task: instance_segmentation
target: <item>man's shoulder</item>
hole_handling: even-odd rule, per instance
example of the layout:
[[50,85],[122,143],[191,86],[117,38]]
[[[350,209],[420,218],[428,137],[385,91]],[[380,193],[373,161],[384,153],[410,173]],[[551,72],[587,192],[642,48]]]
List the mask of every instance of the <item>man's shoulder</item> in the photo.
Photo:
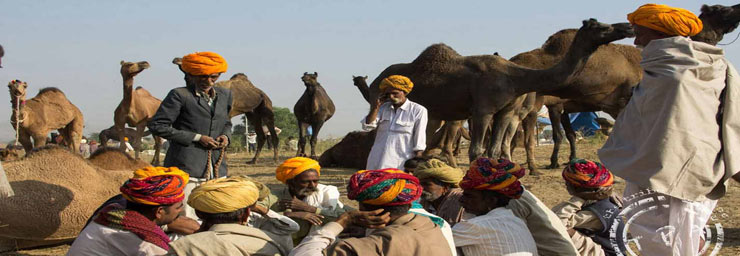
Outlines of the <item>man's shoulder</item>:
[[192,93],[190,89],[186,87],[178,87],[170,90],[170,94],[178,94],[179,96],[183,96],[192,95]]
[[409,105],[409,110],[415,113],[426,113],[427,111],[427,109],[422,105],[413,101],[409,100],[407,100]]
[[222,94],[226,95],[227,94],[231,94],[231,90],[226,88],[220,87],[214,87],[214,90],[216,90],[217,94]]

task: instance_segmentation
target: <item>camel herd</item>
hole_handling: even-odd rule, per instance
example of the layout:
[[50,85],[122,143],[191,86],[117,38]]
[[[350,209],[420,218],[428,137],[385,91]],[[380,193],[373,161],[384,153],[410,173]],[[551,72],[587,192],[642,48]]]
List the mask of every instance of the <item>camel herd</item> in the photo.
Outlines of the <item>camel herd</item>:
[[[571,159],[576,156],[574,133],[564,117],[571,112],[604,111],[616,117],[628,102],[633,88],[641,79],[640,50],[632,46],[613,44],[614,41],[635,36],[628,23],[605,24],[591,19],[584,21],[579,29],[564,29],[550,36],[540,48],[519,54],[508,60],[496,54],[463,56],[445,44],[432,44],[411,62],[390,65],[368,85],[366,76],[353,76],[353,82],[368,103],[379,96],[379,82],[389,75],[405,75],[416,84],[408,99],[427,107],[429,114],[427,152],[441,151],[441,157],[456,165],[454,151],[461,137],[470,137],[469,159],[474,159],[482,155],[511,157],[512,139],[517,130],[523,128],[529,169],[535,171],[533,151],[537,110],[547,105],[552,120],[556,145],[551,160],[551,167],[557,167],[557,150],[562,140],[558,123],[562,123],[571,145]],[[11,240],[14,248],[36,245],[73,238],[97,205],[105,200],[132,169],[148,165],[137,160],[142,138],[148,134],[145,127],[162,102],[142,87],[134,88],[134,77],[149,68],[149,62],[121,62],[120,72],[123,79],[123,98],[114,113],[114,125],[101,133],[101,142],[128,136],[135,148],[135,159],[117,150],[103,149],[87,159],[60,148],[45,146],[47,134],[57,129],[71,150],[78,151],[84,123],[83,115],[58,88],[44,88],[33,98],[26,100],[27,83],[15,80],[8,84],[13,112],[11,122],[27,154],[26,158],[4,164],[9,180],[19,188],[14,199],[0,201],[0,251],[10,248],[6,240]],[[272,145],[280,145],[274,127],[275,119],[271,100],[264,92],[251,83],[245,74],[239,73],[215,85],[230,89],[234,95],[231,117],[244,113],[257,134],[257,151],[249,163],[255,163],[267,138],[262,127],[267,127]],[[294,107],[300,135],[297,155],[305,155],[307,128],[312,128],[310,157],[317,158],[315,147],[318,135],[324,123],[333,116],[336,108],[325,90],[317,80],[318,73],[304,73],[301,79],[306,88]],[[337,166],[362,169],[365,163],[376,132],[351,132],[339,143],[322,154],[319,159],[322,166]],[[700,10],[705,29],[692,39],[715,44],[740,24],[740,6],[704,6]],[[155,138],[155,157],[151,164],[158,165],[161,139]],[[60,166],[75,170],[52,175]],[[279,147],[273,147],[273,160],[277,161]],[[469,131],[462,128],[465,121],[469,122]],[[172,63],[179,66],[182,60],[175,58]],[[33,153],[32,148],[46,148]],[[42,211],[37,214],[23,214],[34,211]],[[47,230],[35,230],[44,225]]]

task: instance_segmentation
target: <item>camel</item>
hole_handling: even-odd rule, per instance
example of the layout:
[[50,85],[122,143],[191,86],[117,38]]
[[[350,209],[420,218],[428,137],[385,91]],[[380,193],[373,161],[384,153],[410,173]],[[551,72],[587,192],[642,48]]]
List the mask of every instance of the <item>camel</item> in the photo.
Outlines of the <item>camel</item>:
[[[144,135],[147,123],[154,115],[157,111],[162,101],[154,97],[145,89],[141,87],[134,88],[134,77],[150,66],[148,62],[144,61],[134,63],[132,62],[120,61],[121,67],[120,71],[123,81],[123,98],[114,113],[114,124],[117,134],[125,134],[124,129],[126,125],[136,128],[135,136],[129,139],[134,143],[135,158],[139,160],[139,153],[141,150],[141,140]],[[160,151],[162,143],[162,139],[158,136],[154,136],[154,148],[155,152],[152,161],[153,165],[160,165]],[[120,143],[120,150],[124,152],[126,147],[125,143]]]
[[4,57],[4,50],[1,44],[0,46],[0,68],[2,68],[2,57]]
[[340,142],[323,152],[318,161],[321,167],[337,167],[350,168],[358,170],[365,169],[367,165],[367,160],[376,136],[376,130],[374,129],[370,131],[354,131],[347,134]]
[[566,87],[573,81],[573,76],[582,70],[591,54],[601,45],[635,35],[628,23],[606,24],[600,23],[594,19],[584,21],[567,55],[558,65],[546,70],[535,70],[519,66],[496,55],[462,56],[445,44],[436,44],[427,48],[411,63],[395,64],[385,69],[370,85],[370,99],[375,98],[379,93],[379,85],[382,78],[395,74],[407,76],[415,83],[414,92],[408,95],[410,99],[423,105],[428,109],[430,123],[427,128],[428,136],[440,126],[430,124],[432,120],[463,120],[471,118],[471,144],[468,157],[471,161],[482,155],[483,151],[482,143],[486,129],[497,112],[521,95],[531,92],[559,89],[550,82]]
[[[117,132],[115,126],[112,126],[99,132],[99,137],[100,145],[105,146],[109,140],[122,141],[124,137],[133,138],[137,135],[137,131],[131,128],[124,128],[124,136],[120,136]],[[146,131],[140,136],[145,137],[151,135],[151,131]]]
[[63,135],[65,143],[72,151],[78,151],[83,132],[84,120],[81,111],[73,104],[68,100],[63,92],[57,88],[51,87],[41,89],[35,97],[26,101],[27,83],[19,80],[13,80],[8,85],[11,98],[12,111],[11,120],[11,124],[15,130],[17,124],[18,141],[22,144],[25,152],[29,152],[34,148],[45,146],[48,134],[53,130],[58,130],[59,134]]
[[[218,82],[214,85],[232,90],[232,109],[228,116],[233,117],[241,114],[245,114],[249,123],[253,127],[267,127],[270,134],[270,142],[274,145],[279,145],[279,138],[275,129],[274,123],[275,121],[272,103],[268,95],[255,86],[253,84],[244,73],[237,73],[228,80]],[[247,164],[255,164],[264,145],[267,140],[266,135],[263,129],[254,129],[257,136],[257,147],[253,159],[247,162]],[[273,147],[273,161],[278,162],[279,147]],[[172,63],[178,66],[183,73],[186,73],[181,69],[182,59],[178,57],[173,59]]]
[[[119,187],[126,179],[130,178],[134,170],[150,165],[141,161],[135,160],[116,149],[98,151],[87,160],[65,148],[53,145],[48,145],[31,153],[24,160],[2,163],[16,196],[0,199],[0,252],[38,246],[59,244],[73,240],[82,229],[88,218],[92,215],[94,210],[109,198],[119,193]],[[111,164],[121,164],[116,167]]]
[[312,134],[310,139],[311,151],[310,158],[317,159],[315,151],[318,135],[324,123],[332,117],[335,112],[335,105],[324,89],[317,80],[318,72],[311,74],[305,72],[301,78],[306,88],[304,92],[294,106],[294,113],[299,125],[299,139],[297,156],[306,156],[305,151],[307,131],[309,124],[312,129]]

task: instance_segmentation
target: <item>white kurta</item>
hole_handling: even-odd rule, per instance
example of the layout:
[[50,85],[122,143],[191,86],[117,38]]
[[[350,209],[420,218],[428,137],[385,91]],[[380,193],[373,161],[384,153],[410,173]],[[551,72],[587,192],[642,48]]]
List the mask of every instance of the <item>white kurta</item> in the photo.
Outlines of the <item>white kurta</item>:
[[392,168],[403,169],[404,162],[413,157],[415,151],[421,151],[426,149],[426,128],[428,120],[426,108],[419,104],[408,100],[396,110],[389,101],[380,106],[376,120],[368,124],[364,117],[361,122],[363,129],[367,131],[377,129],[376,137],[367,161],[366,169],[373,170],[388,168]]
[[468,220],[457,223],[452,229],[455,246],[461,248],[465,256],[471,256],[520,255],[525,256],[538,255],[536,244],[532,236],[525,223],[519,218],[514,215],[511,210],[501,207],[492,210],[486,214],[478,216]]
[[144,241],[135,234],[128,231],[108,227],[92,222],[86,226],[75,240],[66,255],[98,256],[96,255],[164,255],[167,251],[157,245]]

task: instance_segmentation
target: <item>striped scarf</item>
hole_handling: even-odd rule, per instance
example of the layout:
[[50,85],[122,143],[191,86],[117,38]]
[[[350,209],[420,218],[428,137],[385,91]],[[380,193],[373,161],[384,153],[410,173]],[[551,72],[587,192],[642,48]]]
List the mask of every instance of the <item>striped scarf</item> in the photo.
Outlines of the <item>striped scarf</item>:
[[170,239],[159,226],[141,214],[135,211],[125,209],[116,203],[103,208],[97,216],[94,221],[101,225],[116,229],[124,230],[133,233],[143,240],[156,245],[168,251]]

